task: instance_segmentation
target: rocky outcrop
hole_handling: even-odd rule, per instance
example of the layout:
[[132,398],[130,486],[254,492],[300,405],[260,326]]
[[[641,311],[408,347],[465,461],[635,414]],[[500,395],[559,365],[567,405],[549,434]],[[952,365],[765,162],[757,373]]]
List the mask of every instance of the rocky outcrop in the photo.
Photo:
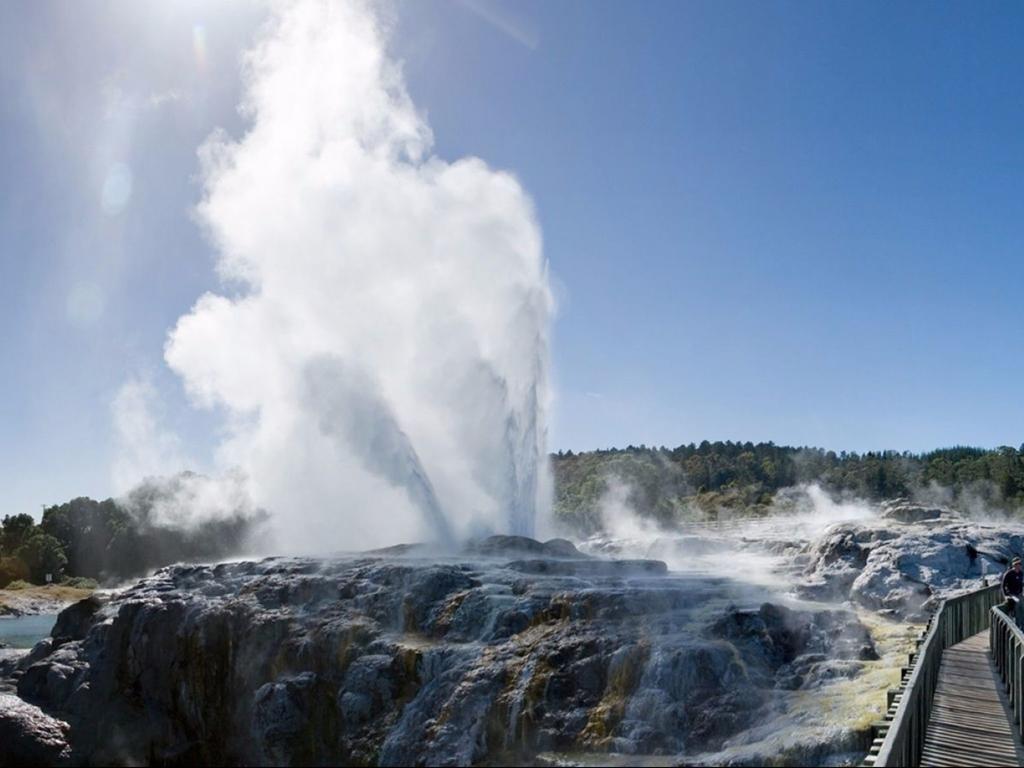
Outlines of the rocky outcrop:
[[741,653],[749,673],[754,674],[763,688],[768,686],[790,689],[817,687],[837,677],[852,677],[861,671],[863,661],[876,660],[878,656],[869,633],[853,614],[841,611],[796,611],[767,602],[755,611],[733,610],[714,623],[710,629],[711,635],[730,640]]
[[18,663],[18,695],[70,724],[71,761],[82,764],[447,765],[523,760],[548,750],[690,755],[713,750],[778,707],[790,689],[813,690],[858,661],[867,641],[853,615],[738,604],[736,586],[720,579],[672,576],[660,564],[642,561],[615,562],[587,557],[560,543],[494,541],[477,544],[473,553],[445,560],[378,555],[326,561],[274,558],[255,563],[171,567],[110,598],[80,603],[61,614],[52,636]]
[[976,588],[999,577],[1013,557],[1024,551],[1024,531],[1019,524],[997,525],[967,521],[949,510],[942,510],[901,503],[885,507],[889,514],[870,522],[845,523],[834,526],[811,548],[812,558],[797,589],[802,595],[816,599],[849,600],[870,609],[908,618],[921,619],[937,598],[963,590]]
[[97,614],[108,599],[98,594],[93,594],[79,601],[60,613],[51,633],[52,637],[57,644],[84,639],[96,620]]
[[471,542],[464,547],[465,554],[501,557],[520,556],[528,556],[550,558],[582,558],[587,557],[579,552],[574,544],[566,539],[555,538],[542,543],[528,537],[507,535],[496,535],[479,540]]
[[763,766],[842,766],[859,765],[870,746],[870,739],[866,733],[844,725],[821,726],[802,729],[795,728],[790,720],[783,718],[762,723],[746,732],[733,743],[728,741],[722,750],[682,759],[676,764],[682,766],[729,766],[733,768],[759,768]]
[[68,724],[46,714],[38,707],[27,703],[15,696],[0,693],[0,768],[7,768],[39,766],[61,766],[67,764],[71,754],[67,739],[69,728]]
[[938,520],[944,517],[949,518],[958,517],[957,513],[947,508],[923,505],[914,503],[906,499],[897,499],[881,502],[879,509],[880,518],[892,520],[903,523],[918,523],[928,521]]

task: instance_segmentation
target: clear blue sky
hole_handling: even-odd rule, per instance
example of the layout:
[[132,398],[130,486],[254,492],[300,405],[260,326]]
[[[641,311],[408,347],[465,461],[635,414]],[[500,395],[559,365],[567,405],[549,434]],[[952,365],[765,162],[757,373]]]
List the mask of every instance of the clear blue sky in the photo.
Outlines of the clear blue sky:
[[[536,202],[560,307],[553,342],[557,395],[550,442],[552,450],[736,439],[854,449],[922,449],[958,443],[992,446],[1024,442],[1020,300],[1024,279],[1024,56],[1024,10],[1016,3],[493,2],[489,0],[398,1],[393,51],[404,61],[409,90],[433,126],[438,154],[451,159],[470,153],[517,174]],[[0,13],[0,513],[27,511],[80,494],[107,495],[113,456],[110,402],[127,376],[149,376],[190,455],[206,458],[216,438],[217,416],[189,408],[178,380],[161,363],[166,332],[203,291],[217,287],[210,251],[189,213],[198,198],[196,148],[216,126],[238,133],[238,58],[263,17],[258,6],[196,2],[5,3]]]

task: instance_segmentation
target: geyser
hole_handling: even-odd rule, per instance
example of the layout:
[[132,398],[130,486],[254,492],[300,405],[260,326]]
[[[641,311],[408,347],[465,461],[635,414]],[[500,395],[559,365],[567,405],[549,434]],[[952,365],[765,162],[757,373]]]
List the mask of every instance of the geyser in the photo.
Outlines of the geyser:
[[274,512],[282,547],[305,551],[382,545],[422,537],[440,540],[491,531],[532,535],[539,509],[546,508],[544,471],[548,327],[553,308],[540,234],[530,200],[514,177],[471,157],[448,162],[431,154],[432,132],[407,95],[400,67],[385,54],[386,28],[367,4],[308,1],[280,6],[245,59],[243,112],[251,125],[237,141],[217,132],[201,148],[203,196],[197,213],[217,251],[217,267],[227,289],[202,296],[170,333],[164,356],[197,404],[223,409],[226,427],[217,462],[244,470],[254,502]]

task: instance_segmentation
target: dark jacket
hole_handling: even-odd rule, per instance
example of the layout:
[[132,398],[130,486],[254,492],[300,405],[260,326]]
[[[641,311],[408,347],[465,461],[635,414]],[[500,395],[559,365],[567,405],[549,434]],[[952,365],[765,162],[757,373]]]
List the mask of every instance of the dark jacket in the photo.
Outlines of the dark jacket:
[[1007,597],[1011,596],[1020,598],[1024,589],[1024,572],[1019,572],[1011,567],[1004,575],[1002,579],[1002,594]]

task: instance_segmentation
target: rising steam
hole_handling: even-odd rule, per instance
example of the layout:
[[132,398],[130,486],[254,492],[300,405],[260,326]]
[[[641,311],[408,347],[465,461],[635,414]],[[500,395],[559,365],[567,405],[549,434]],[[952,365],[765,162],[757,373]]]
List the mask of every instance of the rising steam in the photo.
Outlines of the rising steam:
[[232,290],[203,296],[169,335],[165,357],[197,404],[225,409],[227,433],[217,457],[224,466],[238,466],[248,479],[253,501],[274,512],[282,546],[304,550],[378,545],[424,537],[441,540],[489,530],[529,535],[546,503],[544,412],[547,404],[547,336],[552,307],[540,234],[530,200],[515,178],[471,157],[449,163],[431,154],[431,131],[406,92],[400,68],[385,52],[386,29],[367,4],[309,1],[280,7],[246,58],[244,112],[252,125],[238,141],[217,133],[201,148],[204,194],[197,212],[218,252],[218,271]]

